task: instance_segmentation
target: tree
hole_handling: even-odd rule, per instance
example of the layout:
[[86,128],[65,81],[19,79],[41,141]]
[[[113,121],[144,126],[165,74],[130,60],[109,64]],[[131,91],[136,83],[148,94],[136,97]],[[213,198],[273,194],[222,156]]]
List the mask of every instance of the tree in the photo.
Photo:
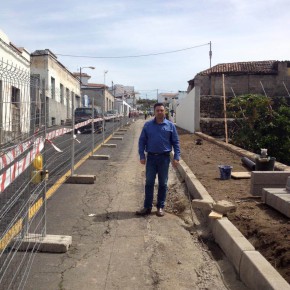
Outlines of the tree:
[[229,111],[232,116],[236,118],[235,125],[231,138],[233,143],[238,146],[256,153],[260,153],[260,148],[267,148],[270,156],[276,157],[277,161],[287,164],[290,164],[290,110],[285,101],[282,100],[276,110],[272,108],[273,103],[271,99],[263,95],[249,94],[237,97],[231,100],[228,105]]
[[140,99],[138,100],[137,101],[137,105],[141,105],[140,108],[141,110],[146,111],[144,110],[148,110],[152,107],[153,107],[154,104],[158,102],[157,101],[156,99]]

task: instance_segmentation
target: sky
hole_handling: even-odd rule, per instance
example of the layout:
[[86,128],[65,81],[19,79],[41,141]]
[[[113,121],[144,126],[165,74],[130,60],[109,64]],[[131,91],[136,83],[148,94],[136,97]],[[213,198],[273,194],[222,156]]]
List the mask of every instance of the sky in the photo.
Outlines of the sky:
[[11,42],[20,47],[25,47],[30,53],[40,49],[50,49],[70,72],[77,72],[82,67],[94,66],[94,71],[87,68],[81,70],[91,76],[90,83],[120,84],[133,87],[140,93],[142,98],[155,99],[158,93],[187,91],[188,81],[194,78],[196,74],[210,67],[209,50],[211,41],[212,53],[212,66],[222,63],[271,60],[290,60],[290,0],[147,0],[91,0],[81,1],[71,0],[47,1],[25,0],[10,0],[1,2],[0,17],[0,28],[8,37]]

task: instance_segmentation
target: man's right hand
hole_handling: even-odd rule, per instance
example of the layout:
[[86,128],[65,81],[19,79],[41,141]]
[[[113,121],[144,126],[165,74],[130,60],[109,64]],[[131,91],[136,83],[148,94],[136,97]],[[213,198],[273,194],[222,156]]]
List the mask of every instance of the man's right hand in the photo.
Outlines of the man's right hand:
[[139,161],[141,162],[140,163],[143,165],[145,165],[146,161],[147,160],[143,159]]

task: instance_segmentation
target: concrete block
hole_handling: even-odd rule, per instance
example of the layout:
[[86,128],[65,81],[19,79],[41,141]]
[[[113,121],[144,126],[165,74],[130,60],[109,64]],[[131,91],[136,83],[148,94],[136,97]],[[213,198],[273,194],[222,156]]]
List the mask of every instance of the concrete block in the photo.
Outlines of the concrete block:
[[284,193],[282,194],[286,193],[287,195],[287,192],[285,188],[263,188],[262,191],[262,201],[265,202],[266,202],[266,199],[269,194],[275,194]]
[[126,133],[122,132],[117,132],[119,131],[115,132],[114,131],[114,135],[124,135]]
[[123,140],[123,137],[114,137],[114,136],[109,139],[113,140]]
[[110,159],[110,155],[92,155],[88,158],[91,160],[106,160]]
[[262,200],[267,204],[288,217],[290,217],[290,193],[284,188],[274,188],[276,189],[268,188],[264,188],[262,194]]
[[244,251],[255,251],[255,248],[253,246],[243,235],[226,217],[221,219],[215,220],[212,224],[212,230],[215,240],[221,248],[228,258],[229,260],[234,266],[237,272],[239,272],[239,268],[242,255]]
[[266,183],[277,184],[283,183],[284,187],[286,186],[287,179],[290,175],[290,172],[288,171],[252,171],[251,174],[251,179],[254,179],[255,183],[258,184],[262,184]]
[[227,214],[225,213],[231,212],[236,210],[236,205],[226,200],[220,200],[222,201],[217,201],[217,202],[213,204],[213,210],[214,210],[222,214]]
[[287,180],[290,175],[290,171],[267,171],[269,172],[261,171],[253,171],[251,174],[251,186],[250,193],[255,196],[262,196],[262,189],[265,188],[282,188],[286,187]]
[[239,272],[241,280],[251,289],[255,290],[268,289],[275,289],[279,290],[281,289],[286,290],[290,290],[290,286],[287,282],[276,270],[258,251],[245,251],[242,256]]
[[286,191],[290,193],[290,177],[287,178],[286,187]]
[[192,207],[195,208],[196,208],[204,210],[212,210],[213,206],[213,202],[208,200],[194,199],[192,201]]
[[110,144],[106,143],[101,145],[103,147],[116,148],[117,146],[117,144]]
[[38,234],[28,234],[28,235],[23,238],[24,239],[18,238],[16,239],[21,240],[19,251],[23,251],[36,250],[41,252],[56,253],[65,253],[71,245],[72,243],[72,236],[56,235],[48,235],[44,236],[44,237]]
[[96,176],[94,175],[81,175],[75,174],[71,176],[66,180],[66,183],[75,184],[94,184],[95,180],[96,180]]

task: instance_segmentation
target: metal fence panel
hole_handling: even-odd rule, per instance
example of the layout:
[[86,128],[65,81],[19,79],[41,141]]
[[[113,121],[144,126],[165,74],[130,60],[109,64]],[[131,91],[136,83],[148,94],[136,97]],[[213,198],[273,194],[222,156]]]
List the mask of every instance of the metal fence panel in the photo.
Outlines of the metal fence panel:
[[[106,118],[104,124],[105,132],[95,132],[93,123],[103,122],[103,118],[93,118],[82,123],[76,124],[70,119],[53,123],[50,114],[50,102],[56,102],[45,95],[47,91],[45,81],[38,76],[17,68],[0,60],[0,289],[23,289],[31,268],[34,258],[40,248],[39,237],[46,236],[46,201],[52,195],[56,188],[70,176],[78,162],[88,155],[93,153],[95,146],[103,143],[107,137],[111,135],[122,126],[129,124],[132,120],[125,115]],[[73,104],[75,95],[71,93],[71,100],[67,103],[66,116],[74,116]],[[60,104],[53,104],[54,116],[61,116],[65,110]],[[85,126],[93,128],[87,134],[79,134],[79,129]],[[57,90],[54,94],[61,94]],[[56,98],[61,100],[61,95]]]

